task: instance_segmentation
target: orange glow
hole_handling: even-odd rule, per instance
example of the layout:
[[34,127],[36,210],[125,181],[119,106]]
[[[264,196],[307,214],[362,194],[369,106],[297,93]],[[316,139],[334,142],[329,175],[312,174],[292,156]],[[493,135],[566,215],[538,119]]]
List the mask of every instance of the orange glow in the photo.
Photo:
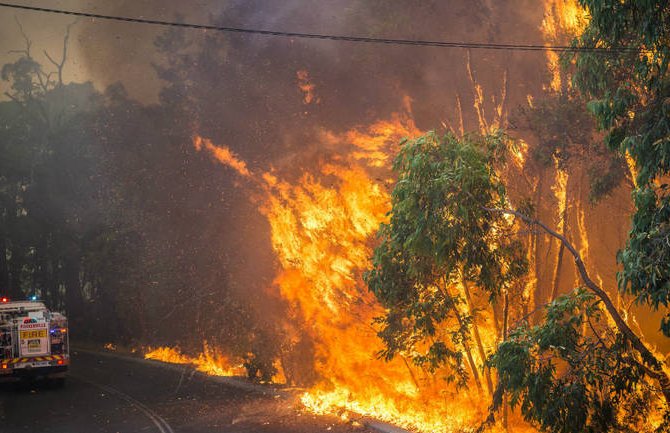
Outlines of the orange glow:
[[[500,91],[499,99],[493,94],[490,99],[493,105],[493,112],[491,116],[487,116],[485,106],[486,99],[483,88],[477,80],[473,70],[471,57],[468,52],[466,66],[466,70],[472,88],[474,101],[473,106],[478,119],[479,133],[484,134],[491,133],[505,126],[506,118],[505,104],[507,97],[507,72],[504,73],[502,85]],[[456,98],[460,114],[460,130],[462,136],[463,134],[463,114],[460,102],[460,98]]]
[[398,114],[394,114],[390,120],[386,121],[382,120],[375,123],[364,131],[358,130],[354,130],[348,131],[345,135],[345,140],[354,145],[356,149],[351,155],[355,160],[363,161],[366,165],[374,167],[382,167],[387,166],[390,156],[390,146],[397,144],[392,137],[409,137],[419,135],[413,123],[406,125]]
[[[589,19],[588,13],[579,5],[578,0],[545,0],[545,12],[541,27],[541,30],[547,45],[558,44],[563,45],[569,43],[571,39],[580,35],[588,25]],[[548,69],[551,75],[551,79],[549,88],[553,91],[557,92],[561,90],[563,86],[569,85],[569,80],[562,76],[559,61],[559,55],[555,52],[551,51],[547,51],[547,63]]]
[[[362,273],[368,266],[376,231],[390,208],[389,162],[402,138],[420,135],[409,113],[409,100],[405,99],[406,112],[394,114],[390,118],[340,134],[324,130],[319,139],[329,148],[341,149],[340,153],[321,163],[316,170],[303,171],[296,182],[289,182],[276,172],[236,171],[249,180],[248,187],[260,191],[259,211],[268,218],[271,230],[271,242],[280,266],[274,282],[280,294],[298,313],[297,317],[309,325],[303,331],[308,334],[315,347],[314,369],[322,379],[301,397],[302,402],[311,412],[338,414],[348,419],[348,412],[371,417],[427,432],[463,430],[474,425],[486,416],[490,396],[479,385],[458,391],[439,379],[441,374],[433,375],[399,357],[390,362],[379,360],[375,355],[383,347],[371,322],[384,311],[362,281]],[[482,345],[479,351],[473,345],[471,356],[478,370],[483,368],[483,353],[493,348],[497,337],[490,312],[479,312],[478,319]],[[194,141],[197,149],[204,148],[214,155],[221,148],[202,138]],[[177,352],[174,363],[184,361],[182,353]],[[229,161],[215,158],[229,167]]]
[[555,180],[551,188],[557,201],[557,209],[561,212],[557,224],[557,229],[559,232],[563,232],[566,221],[564,221],[562,214],[563,210],[567,205],[567,194],[568,172],[559,167],[559,162],[557,158],[554,158],[555,174]]
[[199,136],[193,136],[193,144],[196,150],[201,151],[203,148],[209,151],[214,158],[223,164],[228,166],[236,171],[240,176],[248,177],[251,175],[247,167],[245,162],[240,160],[233,152],[226,147],[214,146],[211,141],[211,140],[203,138]]
[[110,342],[108,342],[104,346],[103,345],[104,349],[111,351],[116,351],[116,345]]
[[214,376],[240,376],[245,374],[245,370],[241,362],[235,363],[227,356],[217,349],[210,347],[205,341],[202,351],[196,358],[182,353],[179,348],[161,347],[154,349],[150,349],[144,356],[145,359],[150,359],[169,363],[180,364],[190,364],[194,366],[196,370]]
[[638,173],[637,166],[634,159],[633,158],[628,151],[626,151],[625,156],[626,163],[628,168],[630,177],[632,182],[635,188],[636,186],[637,189],[637,179]]
[[588,12],[580,6],[578,0],[547,0],[545,3],[545,15],[542,23],[541,28],[545,37],[552,39],[557,39],[563,35],[571,37],[580,35],[584,30],[588,24],[589,20]]
[[313,103],[319,104],[321,99],[317,97],[315,93],[316,87],[311,81],[308,71],[304,70],[300,70],[296,72],[296,76],[298,81],[298,86],[299,90],[303,93],[303,103],[306,105]]
[[511,150],[513,161],[519,170],[523,171],[525,165],[529,147],[527,143],[523,140],[519,139],[519,140],[515,141],[514,146]]

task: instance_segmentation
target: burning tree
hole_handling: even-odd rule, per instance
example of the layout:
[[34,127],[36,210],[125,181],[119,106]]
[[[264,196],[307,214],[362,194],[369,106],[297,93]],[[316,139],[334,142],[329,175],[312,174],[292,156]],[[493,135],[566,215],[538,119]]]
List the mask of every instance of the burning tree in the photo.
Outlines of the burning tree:
[[[490,163],[504,142],[501,136],[469,137],[462,142],[449,133],[441,139],[434,132],[405,143],[393,166],[400,176],[392,195],[391,223],[382,225],[380,231],[381,243],[375,250],[372,270],[365,275],[368,285],[389,312],[377,321],[383,326],[380,335],[387,345],[382,354],[388,360],[399,354],[409,357],[418,365],[428,365],[432,371],[445,364],[449,366],[448,378],[464,386],[470,374],[480,388],[479,372],[480,368],[473,359],[470,341],[475,340],[481,364],[486,359],[477,323],[472,289],[482,290],[494,304],[502,292],[512,289],[515,282],[526,270],[520,242],[509,236],[512,225],[503,215],[490,215],[484,208],[504,202],[504,192]],[[460,170],[458,175],[464,182],[457,186],[450,177]],[[493,392],[490,376],[487,381],[489,392]],[[491,149],[491,153],[480,152],[481,148]]]
[[665,336],[670,336],[670,314],[667,309],[670,298],[670,284],[668,230],[670,198],[666,179],[670,172],[669,154],[670,150],[670,80],[668,67],[670,62],[670,6],[665,1],[653,1],[642,4],[583,0],[582,4],[591,14],[590,24],[576,43],[580,46],[595,46],[608,48],[612,50],[607,56],[581,52],[576,58],[575,84],[584,94],[592,99],[588,106],[608,134],[605,141],[610,148],[629,158],[636,173],[633,195],[636,211],[626,247],[618,257],[624,269],[619,276],[620,289],[637,297],[638,302],[666,312],[661,327]]
[[[501,135],[457,138],[450,134],[441,137],[432,132],[413,140],[406,141],[395,161],[399,181],[393,192],[390,223],[380,228],[381,243],[375,251],[372,270],[367,274],[367,283],[386,308],[380,335],[387,346],[382,355],[389,359],[398,354],[410,355],[416,364],[427,363],[434,369],[446,366],[451,373],[448,379],[458,379],[463,386],[467,380],[465,357],[471,358],[468,344],[475,330],[472,314],[464,318],[459,308],[471,285],[489,295],[489,302],[494,309],[501,293],[508,299],[519,285],[526,268],[520,243],[513,235],[525,225],[558,239],[573,257],[583,286],[546,305],[544,318],[535,326],[530,325],[527,314],[505,301],[502,333],[504,338],[486,364],[497,369],[498,379],[493,398],[493,411],[502,407],[506,393],[511,406],[520,406],[523,417],[544,429],[557,432],[625,430],[639,431],[667,425],[667,403],[670,399],[668,376],[663,361],[648,348],[625,321],[606,292],[592,280],[579,253],[567,238],[536,219],[528,217],[533,212],[529,204],[514,210],[506,195],[506,184],[498,174],[504,163],[505,151],[511,144]],[[477,370],[471,362],[471,371],[476,380]],[[506,323],[514,323],[508,332]]]
[[[670,427],[670,380],[664,358],[655,352],[632,327],[596,278],[592,278],[584,262],[583,252],[570,243],[565,230],[555,230],[534,217],[534,206],[528,202],[515,209],[505,194],[507,183],[503,180],[505,144],[490,137],[440,137],[433,133],[405,143],[395,165],[400,180],[394,192],[390,224],[381,227],[381,238],[367,282],[386,308],[380,335],[388,347],[383,354],[388,358],[405,353],[413,354],[416,363],[430,361],[463,376],[469,340],[474,334],[474,321],[457,327],[447,311],[460,302],[459,296],[445,296],[438,282],[458,293],[464,282],[453,277],[468,269],[475,289],[489,294],[494,312],[499,293],[514,295],[514,279],[523,279],[523,266],[513,271],[511,265],[520,263],[521,255],[514,255],[509,237],[527,227],[558,240],[562,249],[574,258],[579,287],[569,294],[551,298],[536,322],[521,308],[505,304],[503,339],[486,364],[497,369],[497,383],[493,398],[493,411],[505,406],[506,398],[529,421],[544,430],[558,432],[591,431],[667,431]],[[583,47],[611,48],[609,53],[579,52],[575,62],[565,61],[567,68],[575,67],[574,87],[593,100],[587,106],[608,133],[604,142],[618,154],[607,172],[592,180],[592,195],[607,193],[622,177],[621,163],[626,160],[633,175],[633,197],[636,209],[627,245],[617,256],[623,267],[618,276],[621,295],[630,295],[648,311],[662,313],[661,331],[670,336],[668,308],[668,187],[665,181],[670,171],[667,161],[670,127],[668,123],[669,8],[666,2],[635,3],[580,1],[590,19],[576,43]],[[549,116],[561,116],[560,105],[545,107]],[[490,275],[505,275],[494,288],[488,285]],[[471,258],[488,258],[494,250],[502,255],[473,263]],[[568,76],[560,76],[564,94]],[[486,424],[495,420],[492,413]],[[544,126],[534,125],[541,133]]]

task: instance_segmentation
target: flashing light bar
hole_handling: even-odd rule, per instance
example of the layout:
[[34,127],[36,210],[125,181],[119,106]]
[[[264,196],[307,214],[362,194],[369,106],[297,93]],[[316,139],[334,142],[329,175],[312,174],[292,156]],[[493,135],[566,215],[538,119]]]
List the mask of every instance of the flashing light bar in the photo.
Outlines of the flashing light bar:
[[4,296],[0,298],[0,302],[3,303],[7,303],[9,302],[9,298]]

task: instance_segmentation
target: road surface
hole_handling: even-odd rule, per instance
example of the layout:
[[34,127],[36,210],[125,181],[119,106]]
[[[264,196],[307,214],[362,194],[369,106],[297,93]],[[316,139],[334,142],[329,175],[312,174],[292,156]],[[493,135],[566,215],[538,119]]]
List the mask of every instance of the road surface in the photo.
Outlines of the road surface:
[[0,433],[7,433],[155,433],[319,433],[372,433],[369,429],[356,423],[345,423],[334,417],[318,417],[305,412],[294,399],[243,390],[203,379],[186,368],[176,371],[118,358],[80,352],[73,354],[71,374],[64,388],[53,388],[46,384],[4,385],[0,386]]

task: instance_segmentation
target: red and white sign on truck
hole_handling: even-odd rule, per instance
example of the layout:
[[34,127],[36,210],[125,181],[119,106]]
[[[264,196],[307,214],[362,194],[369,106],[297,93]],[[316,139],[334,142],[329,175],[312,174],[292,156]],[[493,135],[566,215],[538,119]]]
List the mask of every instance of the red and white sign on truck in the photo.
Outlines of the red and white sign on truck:
[[40,377],[52,380],[57,384],[63,384],[70,363],[69,350],[69,335],[66,317],[59,313],[50,311],[42,302],[30,301],[11,302],[6,298],[0,298],[0,381],[36,378]]

